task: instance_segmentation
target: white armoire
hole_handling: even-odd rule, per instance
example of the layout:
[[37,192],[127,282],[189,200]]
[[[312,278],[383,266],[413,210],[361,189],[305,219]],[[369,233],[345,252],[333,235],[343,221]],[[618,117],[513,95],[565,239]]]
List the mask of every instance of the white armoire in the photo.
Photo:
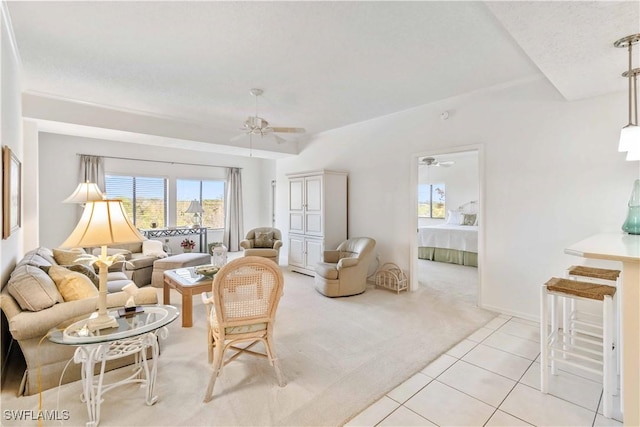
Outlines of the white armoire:
[[313,275],[317,263],[322,260],[322,255],[324,250],[336,249],[338,245],[347,238],[347,172],[338,171],[321,170],[310,172],[287,174],[289,181],[289,219],[288,242],[288,261],[290,270],[309,275]]

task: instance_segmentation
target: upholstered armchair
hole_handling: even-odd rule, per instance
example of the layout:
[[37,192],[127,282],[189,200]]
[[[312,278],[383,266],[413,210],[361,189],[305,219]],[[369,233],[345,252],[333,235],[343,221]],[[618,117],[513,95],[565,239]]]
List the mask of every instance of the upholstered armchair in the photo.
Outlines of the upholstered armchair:
[[367,275],[370,263],[373,257],[373,251],[376,243],[374,239],[365,237],[356,237],[347,240],[340,244],[336,250],[323,251],[323,261],[316,265],[315,274],[315,287],[322,294],[329,297],[337,297],[354,295],[365,292]]
[[244,256],[258,256],[271,259],[273,261],[277,264],[279,263],[279,253],[282,243],[283,245],[281,231],[275,228],[269,227],[262,227],[250,230],[246,235],[246,238],[240,242],[240,247],[242,247],[244,251]]

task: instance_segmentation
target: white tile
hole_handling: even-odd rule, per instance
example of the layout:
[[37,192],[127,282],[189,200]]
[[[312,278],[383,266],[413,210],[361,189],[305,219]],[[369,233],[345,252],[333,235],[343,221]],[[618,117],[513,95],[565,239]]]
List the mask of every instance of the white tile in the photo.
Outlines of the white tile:
[[502,315],[493,319],[485,325],[483,326],[486,328],[495,330],[499,328],[508,321],[509,321],[510,317],[506,316],[502,318]]
[[512,317],[511,321],[516,322],[522,323],[537,327],[539,328],[540,324],[539,322],[535,321],[533,321],[517,317]]
[[502,411],[498,410],[493,415],[490,419],[485,425],[485,427],[507,427],[528,426],[532,425],[528,423]]
[[481,342],[485,339],[495,331],[494,329],[486,328],[482,327],[466,338],[468,340],[476,342]]
[[475,365],[506,377],[517,381],[526,371],[531,364],[530,360],[487,346],[483,344],[480,344],[461,359]]
[[593,427],[598,427],[619,426],[623,426],[623,423],[614,419],[605,418],[605,417],[600,414],[597,414]]
[[457,344],[445,353],[449,355],[457,358],[461,358],[473,348],[478,343],[470,340],[463,340]]
[[[593,411],[597,410],[602,390],[602,384],[572,374],[564,371],[558,370],[558,375],[549,375],[549,394],[550,394]],[[540,364],[535,362],[527,371],[520,382],[537,390],[540,390],[540,381],[541,371]]]
[[437,380],[443,383],[465,393],[494,407],[498,407],[515,385],[516,381],[511,380],[495,373],[486,370],[463,361],[458,361],[440,376]]
[[529,340],[497,331],[482,342],[483,344],[489,346],[532,360],[536,358],[540,352],[540,344]]
[[518,418],[537,426],[590,426],[595,418],[595,413],[584,408],[548,394],[543,394],[539,391],[522,384],[518,384],[499,408],[501,410]]
[[398,403],[388,397],[384,396],[348,422],[344,426],[374,426],[379,423],[392,412],[399,407]]
[[443,372],[459,359],[453,357],[446,354],[443,354],[426,367],[420,371],[430,377],[435,378]]
[[392,426],[401,427],[408,426],[406,427],[414,426],[418,427],[423,426],[436,426],[426,419],[403,406],[401,406],[382,421],[378,426]]
[[411,397],[429,383],[432,379],[432,378],[420,372],[405,381],[387,394],[387,396],[396,401],[400,403],[403,403]]
[[538,325],[533,325],[512,319],[501,327],[498,332],[504,333],[522,338],[539,343],[540,341],[540,330]]
[[430,421],[438,425],[455,426],[481,426],[488,420],[495,410],[494,408],[446,385],[441,383],[436,380],[432,382],[405,403],[406,407],[419,414]]

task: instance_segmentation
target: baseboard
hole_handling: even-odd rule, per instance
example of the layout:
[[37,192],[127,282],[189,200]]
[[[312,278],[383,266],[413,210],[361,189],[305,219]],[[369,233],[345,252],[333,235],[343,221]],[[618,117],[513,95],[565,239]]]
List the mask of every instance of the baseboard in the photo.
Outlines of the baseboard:
[[512,310],[506,309],[502,307],[498,307],[485,304],[483,304],[480,308],[506,315],[515,317],[530,321],[537,322],[540,320],[538,316],[533,316],[529,314],[524,313]]

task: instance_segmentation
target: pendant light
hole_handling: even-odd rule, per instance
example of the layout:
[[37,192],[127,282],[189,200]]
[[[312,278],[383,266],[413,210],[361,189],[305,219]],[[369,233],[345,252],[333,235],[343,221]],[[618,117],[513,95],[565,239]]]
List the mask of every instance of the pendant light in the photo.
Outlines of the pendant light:
[[640,68],[633,69],[633,61],[632,48],[634,44],[640,42],[640,34],[635,34],[622,38],[614,42],[614,47],[624,48],[628,48],[629,69],[621,75],[628,79],[628,123],[621,131],[618,150],[622,152],[628,152],[627,156],[627,160],[640,160],[640,127],[638,123],[637,98],[637,75],[640,74]]

